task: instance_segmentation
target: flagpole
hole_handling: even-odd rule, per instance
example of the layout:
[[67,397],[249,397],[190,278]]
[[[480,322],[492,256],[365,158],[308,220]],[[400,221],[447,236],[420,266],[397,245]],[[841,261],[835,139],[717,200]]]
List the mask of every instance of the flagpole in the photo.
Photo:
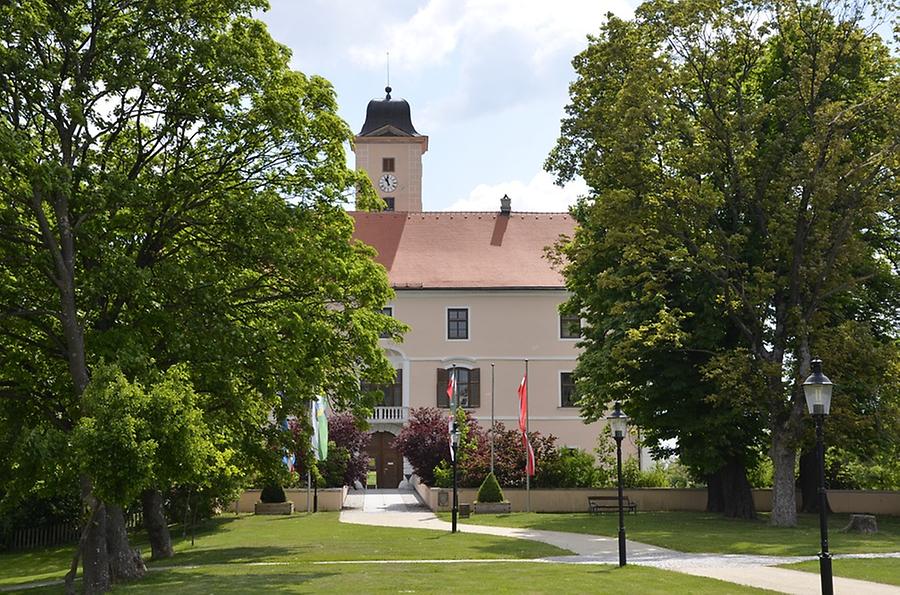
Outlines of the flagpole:
[[495,421],[494,401],[495,385],[495,364],[491,362],[491,425],[490,444],[491,448],[490,471],[492,475],[494,472],[494,464],[495,458],[494,443]]
[[451,513],[452,519],[452,533],[457,533],[458,503],[458,494],[457,461],[459,454],[457,451],[458,445],[456,441],[456,437],[458,430],[457,426],[456,413],[458,397],[458,391],[457,378],[455,372],[455,363],[451,371],[451,384],[452,388],[451,403],[451,417],[452,415],[451,427],[452,471],[453,490],[452,497],[452,509]]
[[[529,453],[526,446],[526,512],[530,512],[531,507],[530,492],[530,476],[528,473],[528,463]],[[526,398],[525,416],[526,434],[526,440],[529,426],[529,406],[527,396]],[[528,359],[525,359],[525,394],[528,395]]]

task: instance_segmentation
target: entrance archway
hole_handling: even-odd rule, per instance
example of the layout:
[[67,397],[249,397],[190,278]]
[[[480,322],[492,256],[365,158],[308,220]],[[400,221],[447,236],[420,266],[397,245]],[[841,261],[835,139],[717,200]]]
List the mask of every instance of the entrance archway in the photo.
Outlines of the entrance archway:
[[403,459],[399,452],[390,445],[396,436],[388,432],[381,431],[373,433],[367,452],[370,460],[374,460],[374,467],[376,474],[376,488],[383,489],[396,489],[402,480],[403,466]]

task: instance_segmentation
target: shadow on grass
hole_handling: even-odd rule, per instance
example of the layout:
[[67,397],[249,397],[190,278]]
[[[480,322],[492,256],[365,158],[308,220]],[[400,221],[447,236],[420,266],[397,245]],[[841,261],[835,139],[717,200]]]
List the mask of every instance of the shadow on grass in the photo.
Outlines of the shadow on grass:
[[209,549],[201,548],[179,550],[174,557],[151,562],[148,566],[153,567],[173,567],[197,565],[261,562],[280,562],[297,555],[299,550],[306,549],[302,547],[252,546],[239,546],[235,547],[217,547]]
[[[776,527],[769,524],[770,514],[762,513],[755,520],[731,519],[712,513],[688,512],[640,512],[636,515],[625,516],[626,537],[636,541],[688,552],[747,553],[774,555],[807,555],[818,546],[818,515],[799,514],[797,527]],[[591,534],[612,537],[616,535],[618,523],[617,514],[593,515],[586,513],[522,513],[509,515],[488,515],[483,518],[473,517],[472,523]],[[839,530],[847,524],[848,514],[833,514],[828,516],[832,552],[850,553],[900,551],[900,518],[884,515],[878,517],[879,533],[872,535],[845,533]]]
[[[197,569],[162,570],[149,573],[137,581],[117,584],[112,592],[156,593],[165,591],[182,594],[281,592],[297,592],[299,587],[303,590],[311,590],[312,585],[306,585],[306,589],[302,589],[303,583],[313,583],[319,580],[329,580],[340,573],[330,571],[300,571],[296,572],[272,571],[265,569],[255,569],[249,572],[220,572],[218,568]],[[59,592],[60,586],[37,588],[24,593],[30,595]]]
[[[435,542],[435,546],[428,546],[428,549],[434,552],[433,558],[438,559],[448,558],[446,552],[452,548],[444,548],[440,542],[454,545],[463,540],[467,540],[466,548],[458,558],[478,558],[483,557],[487,559],[507,558],[526,559],[570,555],[575,553],[539,541],[520,538],[498,537],[468,533],[457,533],[432,531],[420,538],[426,542]],[[477,544],[470,541],[474,537],[486,543]],[[448,556],[452,559],[458,556]]]

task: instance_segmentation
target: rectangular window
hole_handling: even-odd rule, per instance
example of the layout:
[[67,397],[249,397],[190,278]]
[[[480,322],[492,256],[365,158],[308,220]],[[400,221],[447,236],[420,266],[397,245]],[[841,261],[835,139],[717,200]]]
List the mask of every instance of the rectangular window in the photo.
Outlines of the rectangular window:
[[[390,305],[386,307],[382,308],[381,313],[386,316],[393,317],[393,309]],[[384,332],[379,335],[381,339],[382,338],[388,338],[390,334]]]
[[385,385],[383,384],[376,384],[365,382],[361,382],[361,392],[380,391],[383,396],[382,401],[376,406],[391,407],[397,407],[402,406],[402,370],[398,369],[396,372],[394,383]]
[[437,406],[441,408],[449,408],[450,404],[447,392],[449,378],[451,373],[455,373],[457,381],[456,397],[458,401],[458,406],[465,408],[480,408],[480,368],[471,369],[458,367],[453,369],[437,368]]
[[393,212],[395,209],[395,201],[394,197],[383,197],[386,207],[385,205],[384,212]]
[[581,337],[581,317],[574,315],[568,315],[560,314],[559,319],[560,339],[577,339]]
[[395,172],[395,158],[383,158],[383,162],[382,171],[385,172]]
[[469,312],[468,308],[447,308],[447,339],[452,340],[467,340],[469,337]]
[[571,372],[560,372],[560,385],[561,407],[577,407],[577,402],[578,398],[576,391],[573,375]]

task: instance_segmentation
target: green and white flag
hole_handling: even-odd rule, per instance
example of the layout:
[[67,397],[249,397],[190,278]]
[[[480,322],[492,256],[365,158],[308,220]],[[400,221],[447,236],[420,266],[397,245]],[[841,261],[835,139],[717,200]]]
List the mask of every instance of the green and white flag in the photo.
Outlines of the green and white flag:
[[312,447],[317,460],[326,460],[328,452],[328,422],[326,414],[326,400],[324,396],[320,396],[317,400],[311,402],[311,422],[313,431],[312,438]]

